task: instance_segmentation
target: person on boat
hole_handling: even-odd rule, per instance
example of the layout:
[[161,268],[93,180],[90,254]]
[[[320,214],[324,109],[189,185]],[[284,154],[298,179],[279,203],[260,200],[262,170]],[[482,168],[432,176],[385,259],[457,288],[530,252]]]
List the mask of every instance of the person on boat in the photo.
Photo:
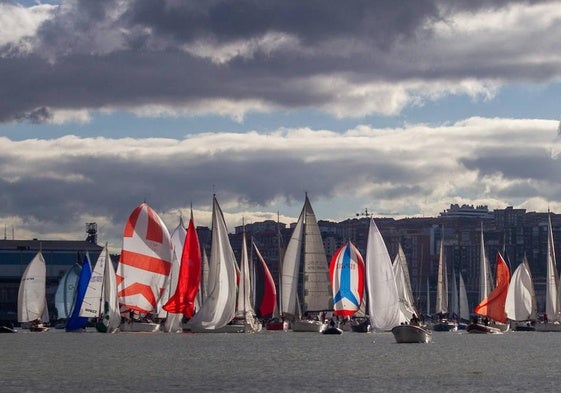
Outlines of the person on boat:
[[330,327],[334,328],[335,326],[335,322],[333,318],[331,318],[329,325]]
[[414,312],[410,321],[410,325],[417,326],[421,325],[420,324],[419,318],[417,317],[415,313]]
[[548,315],[549,314],[545,313],[543,315],[543,320],[544,324],[547,324],[548,322]]

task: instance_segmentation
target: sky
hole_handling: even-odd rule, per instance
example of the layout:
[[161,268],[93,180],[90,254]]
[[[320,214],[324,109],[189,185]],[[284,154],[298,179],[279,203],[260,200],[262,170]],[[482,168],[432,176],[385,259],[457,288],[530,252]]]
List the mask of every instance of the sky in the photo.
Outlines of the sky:
[[210,226],[212,194],[216,194],[230,230],[243,223],[280,218],[283,223],[295,222],[307,192],[318,219],[341,221],[367,210],[376,216],[405,217],[435,216],[453,204],[487,205],[490,209],[510,207],[561,213],[561,1],[457,0],[373,1],[273,0],[130,0],[0,1],[0,220],[6,237],[83,240],[87,221],[98,223],[98,240],[118,250],[126,218],[138,204],[147,201],[173,231],[181,214],[186,218],[192,205],[196,224]]

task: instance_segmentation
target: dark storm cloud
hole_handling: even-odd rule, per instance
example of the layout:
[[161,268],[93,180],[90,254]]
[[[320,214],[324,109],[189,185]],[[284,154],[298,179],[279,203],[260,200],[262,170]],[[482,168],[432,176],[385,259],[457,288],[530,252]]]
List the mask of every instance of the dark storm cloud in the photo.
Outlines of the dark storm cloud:
[[[542,37],[529,34],[527,43],[516,36],[517,49],[503,43],[509,36],[506,30],[503,38],[490,37],[489,45],[479,45],[476,51],[468,45],[481,37],[476,36],[442,42],[433,28],[435,23],[446,22],[458,11],[476,12],[526,2],[520,1],[439,2],[432,0],[419,0],[411,2],[383,1],[326,2],[322,1],[153,1],[143,0],[124,2],[115,0],[97,1],[81,0],[62,4],[38,29],[32,40],[29,36],[0,48],[0,84],[6,100],[0,111],[0,121],[50,121],[55,110],[132,109],[147,105],[160,105],[187,111],[208,100],[227,100],[238,103],[248,99],[270,107],[299,108],[331,108],[344,115],[353,115],[348,96],[338,93],[371,88],[371,84],[446,81],[453,85],[466,78],[487,78],[493,80],[546,80],[559,76],[560,65],[554,59],[535,62],[517,59],[519,53],[540,55],[559,48],[557,41],[542,38],[555,36],[554,23]],[[354,98],[363,101],[367,108],[359,108],[357,114],[398,111],[408,100],[396,105],[390,96],[375,90],[369,94],[358,93]],[[373,95],[381,96],[390,104],[379,107],[371,105]],[[430,85],[418,88],[417,95],[431,96]],[[332,83],[330,77],[339,76],[341,87]],[[541,39],[542,50],[534,46],[535,39]],[[454,91],[453,87],[438,87],[445,92]],[[346,105],[346,109],[335,109],[340,105]]]

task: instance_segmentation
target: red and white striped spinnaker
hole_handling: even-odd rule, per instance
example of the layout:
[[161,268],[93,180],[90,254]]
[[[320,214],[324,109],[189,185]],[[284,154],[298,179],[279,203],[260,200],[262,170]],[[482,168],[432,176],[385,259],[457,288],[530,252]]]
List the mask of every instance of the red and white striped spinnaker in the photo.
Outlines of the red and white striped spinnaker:
[[118,293],[121,309],[133,310],[143,313],[149,313],[155,308],[164,288],[172,266],[172,248],[169,231],[155,211],[146,203],[142,203],[132,212],[125,226],[123,236],[123,245],[117,272]]

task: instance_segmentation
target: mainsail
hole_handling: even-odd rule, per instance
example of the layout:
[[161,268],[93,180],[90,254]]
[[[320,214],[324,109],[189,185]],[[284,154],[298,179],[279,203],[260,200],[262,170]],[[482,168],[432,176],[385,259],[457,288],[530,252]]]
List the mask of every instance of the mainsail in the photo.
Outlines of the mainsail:
[[513,274],[509,285],[505,303],[505,310],[507,318],[516,321],[536,320],[537,314],[537,309],[535,293],[533,282],[528,262],[525,255],[524,260],[517,268]]
[[487,297],[491,289],[491,275],[490,270],[489,263],[486,256],[484,243],[483,230],[483,225],[481,222],[481,229],[480,252],[480,270],[479,293],[479,300],[481,301]]
[[401,319],[410,320],[413,316],[418,314],[414,305],[415,304],[410,279],[409,271],[405,254],[401,245],[402,244],[398,244],[398,253],[397,253],[392,266],[395,276],[399,295],[400,307],[400,311],[402,315]]
[[496,270],[496,286],[482,302],[474,308],[474,312],[478,314],[499,322],[506,323],[507,321],[507,317],[505,311],[505,304],[509,286],[510,276],[509,269],[500,252],[498,252],[496,261],[497,265]]
[[38,252],[26,268],[22,276],[18,293],[18,322],[30,322],[42,319],[46,309],[46,270],[45,261],[41,252]]
[[[287,247],[284,257],[282,268],[282,310],[284,315],[290,317],[300,317],[302,313],[332,309],[332,302],[327,261],[321,235],[316,218],[307,195],[297,223]],[[299,282],[302,281],[302,292],[298,293]],[[302,304],[299,304],[298,299],[302,299]]]
[[435,312],[438,314],[448,314],[448,289],[447,278],[446,261],[444,255],[444,242],[442,237],[440,244],[440,250],[438,270],[437,285],[436,305]]
[[402,319],[399,307],[399,296],[391,261],[385,244],[381,234],[373,219],[371,219],[368,236],[366,256],[366,279],[369,304],[369,313],[372,327],[378,330],[389,330],[404,321]]
[[161,219],[147,203],[141,203],[130,215],[123,232],[123,245],[117,275],[119,303],[125,308],[143,313],[149,313],[156,308],[157,302],[165,286],[171,269],[172,249],[169,232]]
[[465,283],[461,271],[459,274],[459,315],[461,320],[469,321],[470,317],[470,311]]
[[364,285],[365,265],[362,256],[351,241],[342,246],[336,251],[331,260],[330,267],[330,276],[333,293],[333,304],[334,315],[346,317],[355,314],[359,309],[363,300],[364,294]]
[[559,286],[559,278],[557,270],[553,238],[553,234],[550,215],[548,217],[548,234],[547,267],[546,290],[546,300],[545,313],[547,313],[550,320],[559,320],[559,300],[558,296]]
[[214,195],[213,200],[212,229],[212,238],[210,259],[209,263],[208,294],[200,310],[189,320],[188,325],[198,330],[214,330],[222,328],[234,318],[236,306],[236,280],[237,278],[235,257],[229,241],[227,230],[222,211]]

